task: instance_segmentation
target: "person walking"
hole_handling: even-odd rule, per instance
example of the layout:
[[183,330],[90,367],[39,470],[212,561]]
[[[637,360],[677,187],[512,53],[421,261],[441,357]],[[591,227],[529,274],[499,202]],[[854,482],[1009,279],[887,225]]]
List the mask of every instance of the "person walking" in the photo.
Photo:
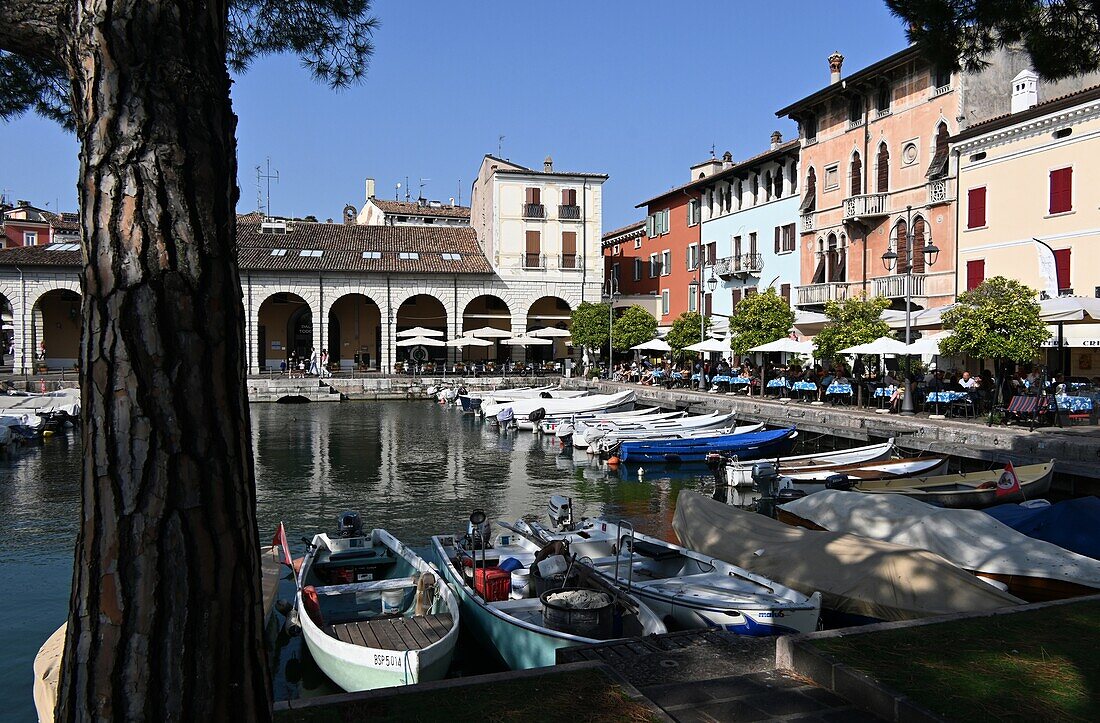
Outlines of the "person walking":
[[329,354],[326,348],[322,348],[320,359],[320,373],[322,378],[331,377],[332,373],[329,369]]
[[308,374],[315,376],[320,376],[320,357],[316,348],[312,346],[309,363]]

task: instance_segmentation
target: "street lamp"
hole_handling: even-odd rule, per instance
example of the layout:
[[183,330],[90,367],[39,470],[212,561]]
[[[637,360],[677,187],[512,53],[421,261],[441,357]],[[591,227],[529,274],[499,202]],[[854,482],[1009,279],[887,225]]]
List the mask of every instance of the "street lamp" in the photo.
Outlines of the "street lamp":
[[[697,309],[700,316],[700,342],[704,341],[706,337],[706,320],[704,300],[703,270],[705,258],[705,246],[700,242],[697,269],[698,273],[697,280],[689,283],[689,293],[698,295]],[[714,273],[713,259],[711,259],[711,273],[706,282],[706,290],[711,293],[717,288],[718,280]],[[706,377],[703,364],[703,352],[700,352],[699,377],[699,390],[706,391]]]
[[[911,334],[912,270],[914,255],[913,243],[915,239],[912,222],[912,206],[907,206],[905,249],[899,249],[907,260],[905,276],[906,323],[905,342],[907,346],[912,343]],[[905,393],[903,397],[901,415],[914,416],[912,394],[911,367],[909,363],[910,355],[906,353]],[[925,257],[925,267],[934,266],[938,258],[939,249],[932,243],[930,229],[926,223],[927,244],[916,251]],[[891,273],[899,260],[899,253],[889,248],[881,257],[885,269]]]
[[609,381],[612,377],[613,329],[613,307],[615,299],[621,296],[619,289],[618,280],[613,274],[607,280],[606,287],[603,291],[603,297],[608,299],[609,313],[609,330],[608,353],[608,368],[607,372]]

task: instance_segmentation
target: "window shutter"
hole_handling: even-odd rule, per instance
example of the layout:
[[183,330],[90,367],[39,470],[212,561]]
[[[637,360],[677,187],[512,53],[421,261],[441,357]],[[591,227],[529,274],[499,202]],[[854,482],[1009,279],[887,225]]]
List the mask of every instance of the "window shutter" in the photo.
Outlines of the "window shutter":
[[732,305],[735,310],[741,299],[741,289],[734,289],[731,293],[732,301]]
[[531,202],[536,205],[541,203],[541,189],[537,188],[532,188],[532,196],[533,200]]
[[968,194],[968,202],[967,229],[979,228],[986,225],[986,187],[969,189]]
[[985,267],[985,261],[984,260],[972,260],[967,262],[967,290],[969,291],[978,287],[984,281]]
[[1051,214],[1067,212],[1072,210],[1072,168],[1064,168],[1050,172],[1050,197],[1049,210]]
[[853,155],[850,166],[851,185],[850,192],[850,196],[856,196],[861,194],[862,188],[862,164],[860,155],[858,152]]
[[539,231],[526,231],[526,252],[529,254],[541,254],[541,240]]
[[1071,249],[1059,249],[1054,251],[1058,288],[1060,291],[1072,288],[1070,272]]
[[908,229],[904,220],[899,222],[896,228],[895,251],[898,255],[896,268],[899,275],[907,273],[908,269],[907,250],[907,235]]
[[654,231],[654,217],[651,215],[646,218],[645,228],[646,236],[652,238],[655,236]]
[[790,307],[791,288],[791,284],[781,284],[781,296],[786,302]]
[[562,192],[562,205],[569,206],[576,205],[576,189],[564,189]]
[[571,256],[576,254],[577,244],[577,236],[576,232],[563,232],[562,237],[562,254],[566,256]]
[[889,153],[886,145],[884,143],[880,148],[877,161],[877,186],[876,191],[879,193],[886,193],[889,189]]
[[749,253],[753,255],[758,254],[757,233],[753,232],[749,234],[750,242],[750,248]]
[[926,243],[925,232],[925,223],[923,218],[918,216],[914,221],[913,228],[913,273],[921,274],[925,272],[925,258],[923,250]]
[[525,188],[525,203],[530,204],[534,203],[533,196],[534,188]]
[[774,253],[778,254],[781,252],[782,238],[782,228],[778,226],[774,228]]

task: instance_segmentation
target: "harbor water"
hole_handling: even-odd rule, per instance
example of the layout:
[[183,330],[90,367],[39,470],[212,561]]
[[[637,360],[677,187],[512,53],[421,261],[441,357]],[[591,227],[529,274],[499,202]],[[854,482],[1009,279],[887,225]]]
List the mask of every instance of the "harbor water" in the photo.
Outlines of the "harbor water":
[[[430,535],[461,531],[472,508],[483,508],[490,519],[514,520],[526,514],[543,515],[551,493],[572,495],[578,514],[630,518],[640,531],[674,540],[671,525],[675,499],[681,488],[712,490],[715,480],[705,468],[672,471],[661,467],[615,470],[581,452],[562,451],[556,439],[524,432],[503,434],[486,423],[432,403],[395,401],[308,405],[253,405],[252,412],[257,484],[258,519],[261,541],[270,540],[279,521],[285,522],[295,555],[305,550],[301,537],[332,528],[337,515],[346,508],[360,511],[366,527],[384,527],[415,548],[425,551]],[[0,639],[5,640],[5,655],[0,658],[0,682],[10,694],[4,718],[33,720],[31,661],[40,646],[66,617],[71,583],[73,545],[79,517],[80,443],[72,431],[46,439],[40,448],[25,449],[0,463],[0,568],[4,573],[6,594],[0,598]],[[300,644],[292,640],[278,651],[277,698],[334,692],[313,667],[301,663]]]

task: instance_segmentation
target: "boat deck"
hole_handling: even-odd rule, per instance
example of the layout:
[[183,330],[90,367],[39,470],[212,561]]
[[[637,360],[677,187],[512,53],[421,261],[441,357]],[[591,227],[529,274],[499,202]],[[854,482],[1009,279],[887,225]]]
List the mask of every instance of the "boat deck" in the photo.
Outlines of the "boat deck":
[[329,627],[326,632],[344,643],[379,649],[402,651],[423,649],[445,637],[453,626],[452,616],[448,613],[443,614],[403,617],[396,617],[336,624]]

